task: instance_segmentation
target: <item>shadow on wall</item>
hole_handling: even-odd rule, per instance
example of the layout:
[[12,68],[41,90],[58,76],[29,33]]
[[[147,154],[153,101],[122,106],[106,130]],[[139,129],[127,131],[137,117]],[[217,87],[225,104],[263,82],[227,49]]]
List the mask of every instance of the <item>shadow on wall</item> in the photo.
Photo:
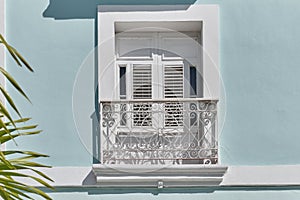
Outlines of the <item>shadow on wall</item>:
[[[216,191],[246,190],[251,191],[260,191],[264,189],[271,190],[279,190],[274,187],[265,187],[267,188],[259,187],[219,187],[207,186],[191,188],[161,188],[163,189],[155,188],[117,188],[97,187],[96,183],[93,180],[90,182],[85,182],[88,184],[82,183],[87,187],[80,187],[76,188],[72,187],[57,187],[53,190],[46,188],[41,188],[44,192],[51,193],[68,193],[73,192],[80,193],[86,193],[89,195],[115,194],[127,194],[146,193],[154,195],[167,194],[175,194],[184,193],[193,194],[193,193],[197,194],[202,193],[206,194],[213,193]],[[89,175],[92,180],[93,179],[92,171]],[[94,185],[88,185],[92,183]],[[294,189],[296,188],[291,187]]]
[[60,19],[95,19],[97,14],[97,6],[100,5],[156,5],[189,5],[193,4],[196,0],[171,0],[173,1],[167,0],[129,0],[124,3],[124,0],[49,0],[49,5],[43,13],[43,17],[49,18]]
[[[57,20],[78,19],[94,19],[94,28],[95,34],[94,43],[94,47],[97,47],[98,43],[97,36],[98,25],[97,18],[97,5],[120,5],[115,8],[110,8],[116,11],[122,11],[124,12],[137,9],[134,5],[154,5],[146,10],[148,11],[152,9],[157,10],[157,9],[162,10],[177,9],[184,10],[188,8],[192,4],[197,0],[141,0],[130,0],[126,1],[126,5],[132,5],[132,7],[122,7],[122,5],[125,5],[124,0],[49,0],[49,5],[43,13],[43,17],[48,18],[53,18]],[[92,135],[93,153],[93,163],[99,163],[100,155],[100,141],[99,137],[100,133],[99,121],[100,117],[99,114],[98,81],[98,53],[97,48],[95,48],[94,55],[95,60],[94,73],[94,91],[96,91],[94,95],[94,107],[95,109],[91,116]],[[172,7],[172,5],[183,5],[176,8]],[[160,7],[154,7],[156,5],[167,5]]]
[[[248,191],[255,192],[260,191],[258,192],[265,191],[286,191],[299,190],[300,188],[299,186],[278,187],[279,186],[243,186],[245,187],[237,186],[229,186],[231,187],[221,186],[214,187],[212,186],[208,186],[189,188],[164,188],[160,189],[156,188],[100,188],[94,185],[94,187],[83,187],[75,188],[57,187],[53,190],[46,188],[42,187],[41,189],[45,192],[50,193],[65,193],[69,192],[86,193],[89,195],[113,194],[123,194],[150,193],[154,195],[167,194],[178,194],[182,193],[189,194],[200,194],[198,193],[209,194],[218,191],[224,192],[229,191],[236,191],[234,192],[241,191],[243,192]],[[201,199],[200,197],[197,199]]]

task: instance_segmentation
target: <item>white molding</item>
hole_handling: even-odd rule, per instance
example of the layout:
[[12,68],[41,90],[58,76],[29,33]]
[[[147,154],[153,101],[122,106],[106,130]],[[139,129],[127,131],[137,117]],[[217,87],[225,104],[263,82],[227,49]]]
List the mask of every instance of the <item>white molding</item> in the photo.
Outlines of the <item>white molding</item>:
[[233,166],[229,167],[224,177],[223,181],[221,185],[228,186],[294,186],[300,186],[300,165],[272,165],[268,166]]
[[[300,186],[300,165],[272,165],[268,166],[229,166],[223,178],[223,181],[217,187],[244,187],[255,186],[278,187]],[[55,182],[50,184],[56,187],[73,188],[71,187],[82,188],[92,188],[101,187],[101,185],[96,184],[96,178],[92,171],[92,167],[55,167],[48,169],[39,169],[51,177]],[[27,183],[36,186],[42,186],[35,182],[23,179],[21,179]],[[147,177],[144,176],[142,180],[147,180]],[[178,176],[177,178],[179,179],[182,177]],[[157,188],[157,184],[154,186],[152,186]]]
[[93,166],[93,171],[96,177],[97,186],[104,187],[151,187],[157,188],[180,187],[212,186],[218,185],[222,182],[222,178],[228,167],[216,165],[207,166],[191,165],[147,165],[143,166],[133,165],[107,165],[97,164]]

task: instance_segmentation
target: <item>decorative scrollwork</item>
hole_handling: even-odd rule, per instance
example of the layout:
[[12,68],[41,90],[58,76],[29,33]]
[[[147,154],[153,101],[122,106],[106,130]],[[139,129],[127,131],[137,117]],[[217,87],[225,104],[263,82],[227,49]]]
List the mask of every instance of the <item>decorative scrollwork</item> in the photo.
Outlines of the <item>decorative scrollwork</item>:
[[105,127],[112,127],[114,125],[115,121],[115,119],[113,117],[113,111],[112,106],[108,105],[109,104],[104,104],[102,108],[102,126]]
[[217,163],[217,159],[218,155],[216,135],[215,131],[216,129],[217,101],[200,100],[190,101],[178,100],[178,102],[153,102],[149,101],[120,103],[116,102],[102,103],[101,123],[102,129],[101,146],[102,144],[102,159],[105,164],[194,164],[196,163],[205,165]]

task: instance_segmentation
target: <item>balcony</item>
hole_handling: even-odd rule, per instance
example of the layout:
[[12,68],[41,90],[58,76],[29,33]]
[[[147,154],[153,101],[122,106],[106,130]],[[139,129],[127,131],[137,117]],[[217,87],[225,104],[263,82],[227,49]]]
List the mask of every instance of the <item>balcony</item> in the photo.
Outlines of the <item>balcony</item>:
[[101,108],[101,164],[122,164],[145,165],[184,165],[188,164],[207,165],[213,165],[218,163],[217,119],[217,100],[211,100],[194,98],[188,99],[147,100],[132,100],[104,101],[100,102]]

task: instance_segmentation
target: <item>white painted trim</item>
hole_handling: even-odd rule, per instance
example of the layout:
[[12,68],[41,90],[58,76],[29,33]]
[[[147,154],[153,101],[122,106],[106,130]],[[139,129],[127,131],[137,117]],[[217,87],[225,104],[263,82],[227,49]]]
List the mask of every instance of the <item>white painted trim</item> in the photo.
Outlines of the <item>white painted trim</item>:
[[[44,173],[51,178],[54,182],[50,182],[50,181],[44,179],[46,182],[55,187],[80,187],[84,186],[84,182],[87,178],[89,174],[91,171],[91,167],[55,167],[51,168],[38,168],[38,170]],[[29,185],[35,186],[39,186],[43,187],[42,185],[30,179],[24,178],[16,178],[16,180],[22,181],[22,183]],[[22,170],[19,172],[25,173],[31,175],[38,176],[34,172],[26,170]],[[88,184],[91,185],[93,184]]]
[[[219,63],[219,14],[218,5],[170,5],[166,6],[162,5],[156,6],[131,6],[121,5],[123,6],[110,5],[106,6],[102,5],[98,7],[98,40],[99,76],[99,96],[100,100],[107,99],[118,99],[117,92],[111,92],[116,90],[113,80],[116,80],[114,63],[115,57],[115,24],[120,23],[130,23],[145,22],[144,28],[149,28],[146,23],[158,24],[164,22],[164,23],[185,22],[203,22],[202,33],[204,39],[202,43],[204,47],[205,53],[203,57],[203,64],[204,90],[203,95],[207,98],[219,98],[219,94],[220,84],[218,67]],[[140,26],[143,23],[139,23]],[[131,28],[135,26],[132,25]]]
[[222,182],[222,178],[228,167],[216,165],[207,166],[191,165],[147,165],[143,166],[133,165],[110,165],[94,164],[93,167],[93,171],[96,176],[96,180],[97,186],[104,187],[150,187],[159,188],[182,187],[210,186],[214,186],[218,185]]
[[300,165],[271,165],[269,166],[233,166],[229,167],[221,185],[228,186],[292,186],[290,185],[300,186]]
[[[290,186],[300,186],[300,165],[271,165],[269,166],[229,166],[228,169],[223,178],[223,181],[216,187],[239,187],[260,186],[264,186],[268,187],[277,186],[285,187]],[[96,184],[96,179],[92,172],[92,167],[54,167],[49,169],[39,169],[51,177],[55,182],[51,184],[56,187],[78,187],[82,188],[86,187],[91,188],[98,187],[102,186]],[[36,186],[40,186],[40,185],[32,181],[21,179],[27,183]],[[147,176],[140,180],[147,180]],[[180,174],[177,179],[181,178]]]

